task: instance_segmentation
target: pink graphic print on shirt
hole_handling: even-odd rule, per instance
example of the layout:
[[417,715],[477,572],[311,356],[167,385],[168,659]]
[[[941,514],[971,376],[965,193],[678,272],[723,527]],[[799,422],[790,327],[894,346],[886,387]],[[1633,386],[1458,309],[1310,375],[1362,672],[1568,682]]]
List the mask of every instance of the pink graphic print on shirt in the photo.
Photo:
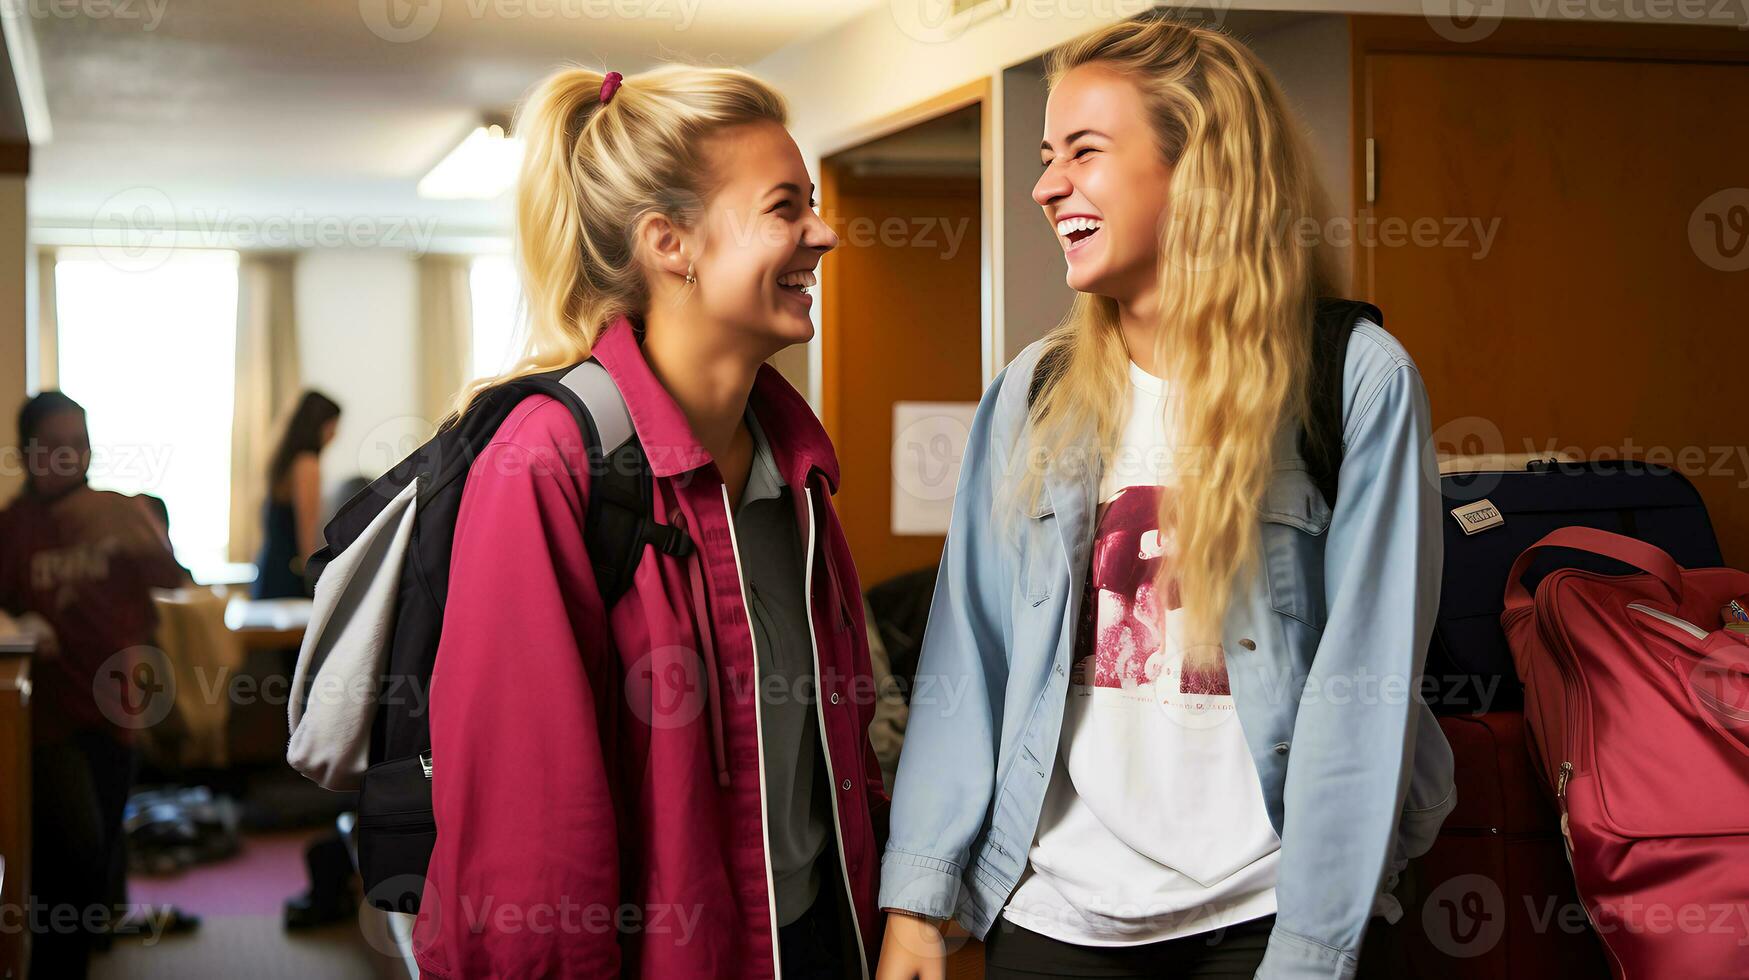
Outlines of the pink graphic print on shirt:
[[[1175,575],[1169,579],[1164,598],[1154,584],[1162,562],[1170,561],[1175,541],[1170,529],[1163,533],[1156,526],[1162,487],[1143,485],[1123,488],[1098,508],[1091,566],[1077,630],[1074,677],[1078,683],[1092,687],[1132,689],[1152,684],[1165,666],[1165,625],[1167,615],[1182,608]],[[1223,657],[1207,669],[1180,672],[1179,692],[1184,694],[1231,696]]]

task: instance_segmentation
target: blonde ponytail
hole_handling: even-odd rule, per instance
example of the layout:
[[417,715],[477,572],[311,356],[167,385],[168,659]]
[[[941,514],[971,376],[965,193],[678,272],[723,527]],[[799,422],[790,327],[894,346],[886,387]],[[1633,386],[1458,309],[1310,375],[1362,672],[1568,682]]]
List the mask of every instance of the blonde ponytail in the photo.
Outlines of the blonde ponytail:
[[710,192],[701,142],[720,129],[763,120],[787,124],[787,106],[777,92],[753,76],[738,70],[674,65],[624,78],[605,105],[600,98],[605,74],[576,66],[555,71],[535,88],[517,114],[514,129],[525,145],[516,197],[516,255],[526,303],[527,336],[520,360],[504,375],[470,382],[456,397],[455,415],[460,415],[481,391],[510,378],[551,370],[587,358],[603,328],[617,316],[643,313],[649,293],[634,252],[633,233],[646,214],[663,214],[683,226],[692,225]]

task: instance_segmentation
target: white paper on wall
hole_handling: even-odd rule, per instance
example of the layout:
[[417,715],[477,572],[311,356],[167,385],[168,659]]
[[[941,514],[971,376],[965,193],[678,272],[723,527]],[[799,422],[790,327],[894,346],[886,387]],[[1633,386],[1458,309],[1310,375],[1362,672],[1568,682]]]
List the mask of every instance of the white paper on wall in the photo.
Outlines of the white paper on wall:
[[952,501],[958,481],[961,462],[977,402],[897,402],[893,408],[893,424],[891,530],[894,535],[944,535],[948,530]]

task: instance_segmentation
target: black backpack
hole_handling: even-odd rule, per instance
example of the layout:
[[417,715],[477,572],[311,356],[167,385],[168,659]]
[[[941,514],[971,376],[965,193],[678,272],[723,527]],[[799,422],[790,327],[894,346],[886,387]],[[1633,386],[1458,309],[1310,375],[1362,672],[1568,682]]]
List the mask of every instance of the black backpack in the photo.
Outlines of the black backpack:
[[[1383,327],[1382,311],[1367,302],[1321,297],[1317,302],[1314,323],[1311,368],[1308,380],[1310,411],[1298,434],[1298,446],[1312,479],[1331,508],[1336,503],[1341,453],[1343,385],[1347,346],[1356,321],[1363,318]],[[1041,358],[1029,383],[1028,400],[1029,409],[1064,369],[1063,348],[1055,348]]]
[[[601,364],[591,359],[573,367],[512,379],[482,392],[461,417],[449,420],[434,437],[350,499],[325,527],[326,544],[309,562],[316,582],[315,607],[294,674],[288,762],[329,789],[360,791],[355,832],[359,869],[368,901],[388,911],[416,912],[435,836],[429,779],[433,770],[428,692],[446,604],[452,543],[467,475],[474,461],[516,405],[532,394],[545,394],[568,406],[577,422],[590,472],[590,492],[582,534],[605,606],[610,607],[626,591],[647,544],[676,557],[689,556],[694,545],[683,531],[654,520],[652,474],[622,396]],[[362,680],[361,674],[375,679],[376,698],[369,704],[311,705],[312,685]]]

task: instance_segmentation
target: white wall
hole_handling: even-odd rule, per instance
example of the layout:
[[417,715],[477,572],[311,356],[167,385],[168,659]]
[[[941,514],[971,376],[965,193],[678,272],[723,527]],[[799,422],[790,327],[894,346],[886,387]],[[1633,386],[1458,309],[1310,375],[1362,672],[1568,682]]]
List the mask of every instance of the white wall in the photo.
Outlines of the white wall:
[[414,255],[406,251],[385,249],[316,249],[305,252],[297,262],[295,293],[304,386],[321,389],[342,405],[343,414],[336,438],[323,455],[324,498],[329,500],[339,485],[356,474],[374,478],[419,444],[421,428],[416,340],[418,290]]
[[1032,199],[1032,188],[1040,177],[1039,150],[1047,92],[1042,63],[1037,59],[1004,71],[1001,154],[1003,174],[1003,303],[998,327],[1004,362],[1044,335],[1061,320],[1075,294],[1065,282],[1066,269],[1061,244]]
[[1354,206],[1352,182],[1352,125],[1350,36],[1345,16],[1329,14],[1308,16],[1244,39],[1275,75],[1291,107],[1305,127],[1313,157],[1330,198],[1331,212],[1334,216],[1352,215]]

